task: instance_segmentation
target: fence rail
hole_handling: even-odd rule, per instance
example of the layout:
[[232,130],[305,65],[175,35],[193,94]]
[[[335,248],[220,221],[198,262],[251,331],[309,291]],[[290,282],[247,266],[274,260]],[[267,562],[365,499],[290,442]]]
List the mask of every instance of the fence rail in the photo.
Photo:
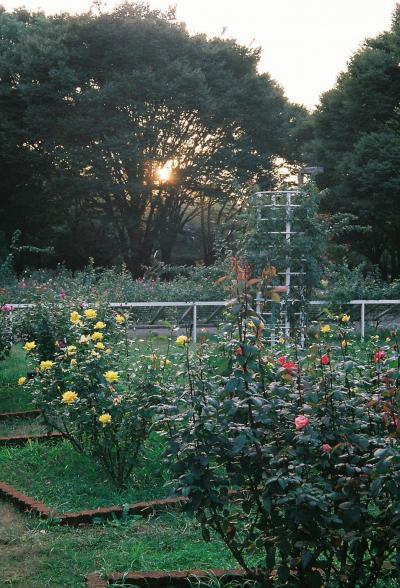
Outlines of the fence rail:
[[[361,300],[350,300],[350,301],[341,303],[342,306],[354,306],[360,308],[360,328],[361,338],[364,339],[365,335],[365,326],[367,321],[366,312],[366,307],[370,306],[374,306],[387,305],[394,307],[400,305],[400,300],[395,299],[391,299],[367,300],[359,299]],[[379,321],[382,317],[388,314],[392,309],[388,308],[381,312],[375,317],[369,320]],[[329,301],[310,301],[309,304],[313,306],[333,304]]]
[[[224,307],[228,305],[229,301],[193,301],[189,302],[175,301],[170,301],[166,302],[110,302],[109,306],[113,308],[122,309],[147,308],[156,308],[160,310],[163,308],[184,308],[185,310],[178,322],[183,320],[192,311],[192,321],[191,325],[192,329],[192,338],[193,342],[197,342],[198,320],[198,309],[204,307],[218,307],[217,311],[213,311],[209,318],[208,316],[207,322],[216,315],[220,307]],[[33,303],[22,303],[18,304],[7,304],[14,309],[34,308],[35,304]],[[159,317],[157,312],[155,317],[153,317],[153,322]],[[139,328],[144,325],[137,325]],[[90,305],[87,302],[85,306]],[[145,325],[149,327],[153,325]]]
[[[109,305],[113,308],[127,309],[142,308],[156,308],[160,310],[163,308],[180,308],[185,309],[179,320],[183,320],[191,311],[192,315],[192,338],[195,343],[197,339],[198,321],[198,309],[202,307],[218,307],[207,319],[207,323],[216,315],[220,307],[224,307],[228,305],[230,301],[161,301],[159,302],[110,302]],[[352,306],[359,307],[360,313],[360,331],[362,340],[365,336],[365,328],[367,320],[372,320],[377,321],[389,313],[393,309],[390,307],[400,306],[400,300],[396,299],[365,300],[361,299],[341,302],[341,306],[346,307]],[[368,319],[366,309],[368,306],[390,306],[372,319]],[[309,306],[327,306],[335,303],[323,300],[313,300],[309,302]],[[8,304],[15,309],[31,308],[36,305],[33,303]],[[263,301],[260,297],[256,297],[256,311],[261,315],[261,304]],[[151,322],[152,325],[158,317],[158,312]],[[262,314],[271,314],[267,312]]]

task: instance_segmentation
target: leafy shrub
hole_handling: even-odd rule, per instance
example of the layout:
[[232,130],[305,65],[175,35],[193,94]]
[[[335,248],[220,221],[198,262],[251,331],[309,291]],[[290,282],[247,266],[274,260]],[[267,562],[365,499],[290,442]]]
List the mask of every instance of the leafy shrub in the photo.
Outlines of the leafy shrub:
[[[236,276],[234,283],[239,297],[231,312],[236,319],[224,326],[221,344],[230,357],[230,371],[215,371],[215,351],[204,343],[197,357],[187,351],[187,408],[176,417],[179,424],[167,455],[180,492],[189,499],[188,508],[200,520],[204,539],[209,542],[212,530],[221,537],[240,565],[263,586],[284,587],[306,586],[311,588],[342,586],[371,588],[386,573],[398,579],[400,567],[400,430],[399,363],[398,346],[376,349],[372,339],[365,351],[352,344],[348,316],[337,317],[335,324],[322,326],[316,342],[305,350],[294,348],[279,356],[264,346],[261,335],[263,325],[250,307],[246,287],[247,276]],[[256,554],[260,565],[256,570],[251,567]]]
[[224,288],[215,286],[215,279],[221,275],[223,263],[208,267],[185,267],[161,266],[148,273],[145,278],[134,280],[129,272],[124,268],[95,268],[92,264],[80,271],[71,271],[60,265],[56,270],[40,270],[25,274],[20,280],[7,283],[0,281],[0,286],[6,289],[8,302],[16,302],[26,303],[35,302],[40,295],[44,295],[48,301],[58,302],[61,295],[70,300],[77,297],[81,300],[93,303],[98,300],[105,300],[119,302],[156,301],[183,301],[224,299]]
[[56,352],[47,358],[36,352],[37,346],[34,340],[25,342],[25,350],[37,358],[36,378],[29,381],[20,380],[22,385],[31,386],[36,405],[42,408],[48,424],[65,434],[77,450],[96,459],[117,486],[123,486],[128,479],[140,455],[143,444],[154,425],[154,405],[158,401],[163,374],[169,370],[168,358],[138,356],[128,339],[125,316],[112,312],[108,306],[72,310],[61,318],[62,322],[69,321],[64,339],[58,341]]

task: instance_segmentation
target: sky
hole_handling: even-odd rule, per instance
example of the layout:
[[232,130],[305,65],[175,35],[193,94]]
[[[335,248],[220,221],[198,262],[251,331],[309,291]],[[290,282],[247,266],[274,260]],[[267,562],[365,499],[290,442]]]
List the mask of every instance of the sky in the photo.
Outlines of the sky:
[[[263,48],[259,71],[267,72],[284,90],[290,100],[304,105],[311,109],[318,103],[320,94],[333,87],[338,74],[345,69],[349,59],[367,37],[372,37],[390,28],[392,14],[398,0],[146,0],[151,7],[165,9],[172,5],[176,6],[178,20],[185,22],[189,32],[234,38],[243,44]],[[78,13],[90,8],[92,0],[0,0],[3,5],[9,10],[22,5],[32,10],[41,9],[46,13],[65,12]],[[118,0],[107,0],[104,4],[107,8],[120,3]]]

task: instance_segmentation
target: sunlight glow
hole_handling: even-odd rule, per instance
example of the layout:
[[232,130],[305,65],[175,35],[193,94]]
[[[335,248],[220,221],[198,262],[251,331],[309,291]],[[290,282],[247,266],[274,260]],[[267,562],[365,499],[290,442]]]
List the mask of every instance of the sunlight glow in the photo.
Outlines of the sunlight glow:
[[157,179],[161,182],[168,182],[172,177],[174,166],[174,162],[171,160],[166,162],[163,166],[156,169],[156,173]]

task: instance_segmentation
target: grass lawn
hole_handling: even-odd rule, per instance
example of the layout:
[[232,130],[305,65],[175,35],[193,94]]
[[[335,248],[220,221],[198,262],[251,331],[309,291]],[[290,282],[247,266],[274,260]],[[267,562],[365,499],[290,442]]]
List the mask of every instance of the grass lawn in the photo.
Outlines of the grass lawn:
[[26,355],[21,345],[15,345],[12,349],[8,358],[0,363],[0,412],[11,412],[27,410],[34,408],[30,395],[26,388],[17,384],[17,381],[20,376],[26,376],[29,367]]
[[85,574],[95,571],[107,574],[115,571],[124,572],[131,571],[204,569],[237,567],[224,546],[218,540],[205,544],[195,523],[185,515],[167,513],[157,517],[146,519],[135,517],[125,521],[87,528],[77,529],[50,525],[20,514],[9,505],[0,503],[0,585],[5,587],[24,588],[83,588]]
[[163,442],[154,435],[146,447],[145,454],[129,481],[126,490],[117,490],[102,469],[91,459],[80,454],[65,440],[48,444],[33,442],[21,447],[0,448],[0,479],[60,512],[65,512],[126,504],[140,501],[167,497],[171,493],[171,489],[165,485],[169,478],[162,464]]
[[42,417],[38,416],[40,417],[28,419],[14,419],[10,420],[0,421],[0,437],[14,436],[33,435],[43,434],[47,432],[47,430],[43,422]]

